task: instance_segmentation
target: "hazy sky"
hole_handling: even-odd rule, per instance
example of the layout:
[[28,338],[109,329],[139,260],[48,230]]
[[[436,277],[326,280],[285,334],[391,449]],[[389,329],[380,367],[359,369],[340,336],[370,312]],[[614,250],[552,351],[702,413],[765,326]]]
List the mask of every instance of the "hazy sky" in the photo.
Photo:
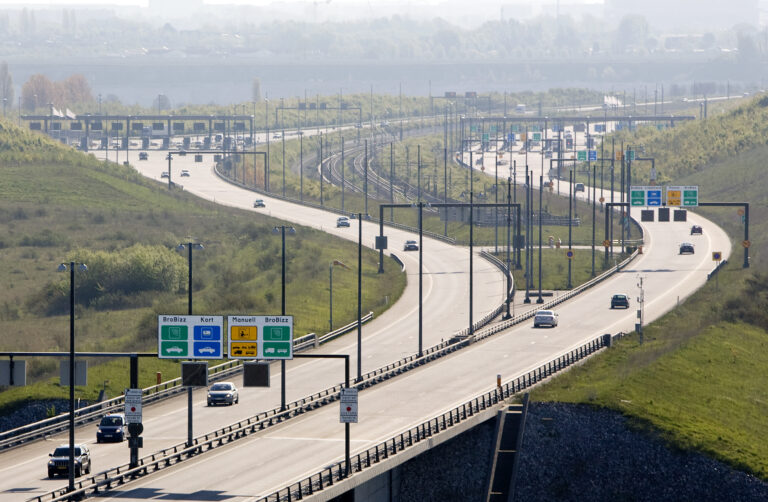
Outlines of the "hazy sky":
[[[60,6],[91,5],[131,5],[147,7],[150,0],[20,0],[0,0],[0,5],[13,6],[39,5]],[[380,5],[392,2],[389,0],[289,0],[284,3],[312,4],[319,3],[354,3],[359,5],[364,2],[374,5]],[[234,4],[267,5],[278,3],[277,0],[203,0],[207,4]],[[541,4],[541,0],[482,0],[478,3],[502,5],[507,4],[527,4],[534,5]],[[561,5],[572,4],[597,3],[603,3],[603,0],[560,0]],[[450,3],[445,0],[412,0],[412,4],[439,4]],[[183,1],[176,0],[177,4],[184,5]],[[555,4],[555,0],[551,0],[545,3]]]

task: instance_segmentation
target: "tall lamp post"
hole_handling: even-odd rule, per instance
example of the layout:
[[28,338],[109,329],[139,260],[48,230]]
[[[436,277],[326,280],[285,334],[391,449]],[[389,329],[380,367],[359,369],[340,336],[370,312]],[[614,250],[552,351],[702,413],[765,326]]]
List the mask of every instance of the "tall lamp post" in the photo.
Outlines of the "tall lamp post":
[[[187,242],[186,244],[181,243],[176,247],[177,251],[182,252],[187,248],[188,254],[188,315],[192,315],[192,293],[193,289],[192,274],[192,248],[200,250],[205,249],[201,243]],[[193,390],[192,386],[187,386],[188,408],[188,425],[187,448],[193,445]]]
[[74,389],[75,383],[75,344],[74,329],[75,307],[75,274],[76,266],[79,271],[86,271],[87,267],[84,263],[80,263],[72,261],[69,264],[61,263],[58,268],[58,272],[63,272],[70,271],[70,343],[69,366],[69,449],[68,472],[68,492],[75,491],[74,478],[75,429]]
[[333,260],[329,265],[329,332],[334,330],[333,329],[333,269],[334,266],[339,266],[349,270],[349,267],[342,262],[338,260]]
[[[273,234],[281,234],[281,315],[286,316],[286,297],[285,293],[286,277],[286,266],[285,239],[286,231],[293,236],[296,232],[295,228],[283,225],[273,227]],[[286,369],[285,360],[281,359],[281,411],[286,410],[286,374],[285,376]]]

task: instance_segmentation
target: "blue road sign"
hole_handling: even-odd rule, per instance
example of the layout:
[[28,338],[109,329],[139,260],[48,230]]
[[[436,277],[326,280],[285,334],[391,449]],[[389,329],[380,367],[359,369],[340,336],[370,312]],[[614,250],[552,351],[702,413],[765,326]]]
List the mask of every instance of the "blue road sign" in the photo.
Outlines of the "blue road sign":
[[662,205],[662,189],[647,189],[646,194],[646,200],[647,206],[657,206],[657,207]]
[[588,156],[589,161],[596,161],[597,159],[597,154],[596,150],[590,150],[589,149]]

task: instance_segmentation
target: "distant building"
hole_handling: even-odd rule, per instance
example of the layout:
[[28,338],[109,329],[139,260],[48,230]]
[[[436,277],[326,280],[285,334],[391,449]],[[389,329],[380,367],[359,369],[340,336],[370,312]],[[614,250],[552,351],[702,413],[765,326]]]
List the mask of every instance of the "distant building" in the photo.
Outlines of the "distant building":
[[633,0],[605,0],[605,15],[606,21],[617,25],[624,16],[634,14],[644,16],[653,30],[703,30],[726,29],[742,23],[757,25],[760,17],[760,0],[754,0],[645,0],[641,1]]

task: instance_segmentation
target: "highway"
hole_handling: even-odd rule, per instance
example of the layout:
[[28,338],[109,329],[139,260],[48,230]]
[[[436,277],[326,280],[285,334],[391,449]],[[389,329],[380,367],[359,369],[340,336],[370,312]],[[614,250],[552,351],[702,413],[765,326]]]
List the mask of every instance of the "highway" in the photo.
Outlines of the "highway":
[[[441,241],[424,238],[424,323],[423,344],[425,348],[441,342],[469,324],[468,278],[469,260],[468,248],[457,248]],[[209,154],[207,164],[195,163],[193,154],[172,160],[173,180],[184,185],[184,190],[212,201],[284,219],[298,225],[310,226],[356,242],[358,233],[357,221],[353,219],[351,228],[335,228],[336,214],[299,206],[235,187],[220,180],[212,171]],[[403,253],[402,245],[412,234],[387,228],[390,249],[405,263],[409,285],[400,300],[382,315],[363,327],[362,372],[370,371],[418,351],[418,253]],[[30,487],[26,494],[44,493],[66,484],[66,480],[45,478],[47,454],[56,446],[67,442],[66,433],[0,455],[0,500],[15,500],[5,496],[20,486]],[[205,389],[194,392],[194,435],[199,435],[280,405],[280,365],[272,364],[270,389],[241,389],[241,404],[224,408],[205,408]],[[144,455],[186,441],[187,419],[186,395],[144,409]],[[343,380],[343,366],[338,362],[298,359],[287,363],[286,401],[290,402],[327,388]],[[503,303],[506,277],[491,264],[476,255],[474,259],[474,285],[473,318],[475,322]],[[123,444],[92,444],[94,472],[127,463],[127,445]],[[149,161],[138,161],[138,152],[130,152],[130,160],[146,176],[162,181],[160,173],[168,168],[164,152],[150,151]],[[353,378],[356,374],[356,337],[354,333],[321,346],[319,353],[350,354]],[[374,236],[378,234],[378,224],[363,221],[363,246],[373,247]],[[77,429],[77,441],[95,443],[96,425]],[[252,205],[255,198],[265,199],[266,208],[254,209]],[[180,177],[181,169],[189,169],[191,177]],[[387,258],[386,267],[396,266],[395,262]],[[240,387],[242,376],[235,382]],[[280,238],[271,234],[267,238]],[[126,152],[120,152],[121,160]]]
[[[381,442],[429,417],[435,416],[493,388],[497,374],[501,374],[504,381],[535,367],[602,333],[632,330],[635,320],[637,277],[643,275],[645,287],[645,318],[649,321],[667,311],[702,283],[712,265],[708,251],[718,246],[727,249],[728,238],[712,224],[702,219],[691,218],[705,229],[695,255],[678,255],[675,242],[688,231],[688,223],[656,223],[646,226],[646,231],[652,236],[645,253],[615,279],[602,284],[559,308],[560,326],[552,329],[534,329],[530,321],[456,353],[448,357],[361,392],[359,410],[361,422],[352,426],[352,453]],[[221,500],[244,501],[256,496],[265,495],[344,458],[343,427],[339,422],[337,406],[331,405],[284,424],[255,437],[238,442],[157,474],[119,488],[102,497],[107,500],[138,501],[151,497],[179,500],[208,500],[214,495]],[[628,292],[634,297],[629,310],[609,310],[610,295],[617,292]]]
[[[360,423],[352,425],[352,448],[354,452],[379,442],[494,387],[497,373],[507,381],[601,334],[634,329],[638,276],[644,277],[646,323],[665,313],[701,285],[713,267],[709,253],[715,249],[729,255],[730,244],[724,232],[703,218],[691,214],[687,223],[645,223],[645,252],[617,277],[558,307],[560,326],[552,329],[533,329],[530,320],[445,358],[365,390],[360,393]],[[338,407],[332,404],[236,443],[122,487],[101,498],[128,500],[164,499],[185,500],[245,500],[274,491],[344,457],[343,426],[338,423]],[[425,247],[426,274],[425,279],[425,348],[467,325],[467,252],[430,239]],[[409,287],[401,301],[364,329],[364,372],[416,350],[414,314],[417,300]],[[45,457],[52,447],[65,441],[64,435],[0,454],[0,500],[20,500],[67,484],[65,480],[45,480]],[[279,404],[278,368],[273,366],[273,386],[268,390],[245,389],[238,406],[206,409],[204,392],[195,392],[196,435]],[[218,202],[250,209],[255,195],[220,182],[209,170],[188,157],[173,160],[174,179],[183,182],[185,190]],[[178,398],[145,408],[145,453],[186,440],[186,399]],[[340,363],[293,361],[288,368],[288,401],[340,382],[343,373]],[[267,208],[258,210],[296,223],[309,225],[355,240],[356,228],[336,230],[334,215],[259,196],[266,200]],[[501,302],[504,277],[479,258],[475,260],[475,320]],[[127,462],[126,443],[93,446],[94,471]],[[320,348],[321,353],[355,353],[356,344],[348,336]],[[146,175],[158,180],[168,161],[150,159],[147,163],[133,163]],[[627,292],[633,299],[629,310],[609,310],[610,295]],[[688,239],[696,244],[695,255],[677,255],[677,243]],[[408,234],[387,229],[391,248],[398,250]],[[78,440],[95,442],[95,426],[78,429]],[[397,251],[404,259],[412,285],[415,256]],[[377,227],[365,224],[363,242],[370,246]],[[692,223],[703,225],[704,235],[690,238],[687,231]],[[182,167],[193,172],[189,178],[177,177]]]

